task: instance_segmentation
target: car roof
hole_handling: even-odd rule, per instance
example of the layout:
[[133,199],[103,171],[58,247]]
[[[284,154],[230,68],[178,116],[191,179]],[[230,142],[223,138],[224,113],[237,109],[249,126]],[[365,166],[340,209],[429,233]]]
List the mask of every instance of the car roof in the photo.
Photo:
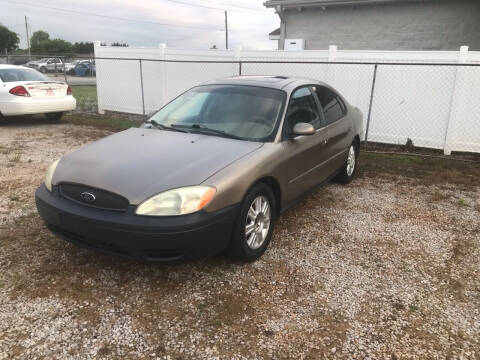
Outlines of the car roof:
[[328,85],[316,79],[305,78],[294,76],[272,75],[257,75],[253,76],[238,76],[223,78],[207,82],[201,85],[244,85],[265,87],[285,90],[289,90],[303,85],[316,84],[326,86],[328,87]]

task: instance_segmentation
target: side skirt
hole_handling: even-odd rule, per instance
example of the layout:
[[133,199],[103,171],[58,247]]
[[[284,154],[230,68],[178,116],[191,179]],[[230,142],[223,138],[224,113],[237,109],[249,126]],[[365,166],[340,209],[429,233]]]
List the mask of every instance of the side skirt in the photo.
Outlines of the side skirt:
[[329,182],[334,178],[341,172],[342,168],[340,168],[327,178],[321,182],[305,192],[292,201],[284,205],[280,210],[279,214],[282,214],[289,209],[297,204],[302,200],[308,195],[309,195],[324,185]]

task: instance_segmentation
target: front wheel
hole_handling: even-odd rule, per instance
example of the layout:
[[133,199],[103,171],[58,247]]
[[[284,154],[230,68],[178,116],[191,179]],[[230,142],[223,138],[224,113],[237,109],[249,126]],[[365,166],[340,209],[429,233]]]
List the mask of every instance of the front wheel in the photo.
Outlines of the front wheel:
[[344,166],[334,180],[340,183],[345,184],[350,183],[353,179],[357,170],[358,160],[359,146],[355,140],[350,146],[348,150],[347,158]]
[[47,73],[47,69],[44,67],[42,67],[38,70],[42,73]]
[[269,186],[263,183],[259,183],[252,187],[246,196],[241,206],[240,212],[233,230],[232,238],[227,252],[231,258],[245,262],[251,262],[257,259],[264,253],[267,248],[272,236],[274,224],[273,222],[276,206],[273,193]]
[[61,119],[63,115],[63,112],[56,112],[54,113],[46,113],[45,116],[48,121],[53,122],[59,122]]

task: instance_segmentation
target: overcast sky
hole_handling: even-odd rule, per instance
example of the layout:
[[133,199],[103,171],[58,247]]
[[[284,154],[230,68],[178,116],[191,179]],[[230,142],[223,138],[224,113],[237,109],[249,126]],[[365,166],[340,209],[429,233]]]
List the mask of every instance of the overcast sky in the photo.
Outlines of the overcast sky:
[[[168,47],[205,49],[215,44],[220,49],[225,48],[224,11],[184,5],[177,2],[187,3],[228,10],[229,45],[232,49],[237,43],[246,49],[276,49],[277,42],[268,39],[268,33],[279,26],[279,20],[272,10],[264,8],[262,0],[86,0],[79,1],[63,0],[0,0],[0,22],[18,34],[21,40],[20,47],[26,48],[24,16],[28,18],[30,36],[34,31],[41,30],[47,31],[51,38],[61,38],[72,42],[99,40],[108,44],[115,41],[127,43],[131,46],[157,46],[161,43],[166,43]],[[84,12],[120,18],[144,21],[136,22],[84,14]],[[193,27],[166,26],[157,23],[189,26]],[[252,11],[243,8],[259,9]]]

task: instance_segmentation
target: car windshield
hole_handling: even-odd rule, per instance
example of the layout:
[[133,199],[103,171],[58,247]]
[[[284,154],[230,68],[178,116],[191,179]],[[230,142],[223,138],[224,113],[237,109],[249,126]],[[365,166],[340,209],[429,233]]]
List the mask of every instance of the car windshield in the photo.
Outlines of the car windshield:
[[0,79],[4,82],[28,81],[47,81],[48,79],[42,74],[37,71],[32,69],[16,68],[7,68],[5,69],[0,69]]
[[227,136],[254,141],[272,141],[285,98],[285,94],[282,90],[252,86],[220,85],[211,85],[209,86],[201,86],[191,89],[168,104],[156,113],[150,120],[158,124],[169,127],[180,127],[195,132],[221,136]]

